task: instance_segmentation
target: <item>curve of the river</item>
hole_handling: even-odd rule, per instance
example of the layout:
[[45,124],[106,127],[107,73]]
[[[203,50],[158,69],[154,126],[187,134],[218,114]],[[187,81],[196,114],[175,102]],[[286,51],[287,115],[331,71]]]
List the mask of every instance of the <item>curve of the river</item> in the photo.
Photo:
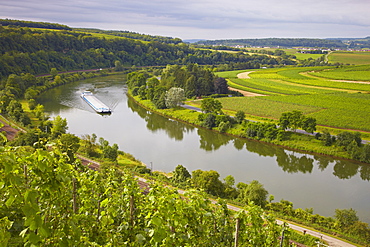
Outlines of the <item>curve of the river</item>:
[[[232,175],[236,181],[248,183],[253,180],[258,180],[275,198],[275,202],[283,199],[293,202],[295,208],[313,208],[315,213],[326,216],[333,216],[336,209],[345,209],[352,208],[356,210],[361,221],[370,223],[370,166],[343,160],[338,160],[323,156],[305,154],[286,150],[276,146],[231,137],[177,122],[147,111],[136,104],[126,96],[126,87],[122,76],[89,79],[52,89],[41,95],[38,101],[45,106],[45,110],[53,117],[59,115],[67,119],[69,127],[68,131],[79,136],[95,133],[98,137],[102,137],[112,144],[117,143],[120,149],[131,154],[148,165],[152,164],[153,169],[168,172],[173,171],[178,164],[184,165],[190,172],[197,169],[219,171],[221,179],[228,175]],[[102,101],[113,109],[113,114],[102,116],[96,113],[79,97],[83,90],[91,90]]]

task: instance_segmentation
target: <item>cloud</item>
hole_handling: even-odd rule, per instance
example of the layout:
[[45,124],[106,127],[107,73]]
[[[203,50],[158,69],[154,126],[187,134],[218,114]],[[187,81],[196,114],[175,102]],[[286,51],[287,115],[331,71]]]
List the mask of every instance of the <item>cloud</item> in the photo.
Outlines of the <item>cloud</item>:
[[355,36],[360,37],[369,35],[370,17],[367,13],[370,8],[370,1],[354,0],[302,0],[298,1],[294,0],[261,0],[257,1],[243,0],[231,0],[226,2],[222,0],[189,0],[185,1],[171,0],[109,0],[105,1],[89,0],[56,0],[52,1],[42,0],[28,0],[6,1],[2,0],[0,11],[0,17],[18,19],[41,21],[56,22],[74,27],[93,27],[105,29],[113,29],[126,30],[144,33],[189,38],[206,38],[210,39],[223,38],[241,38],[245,35],[256,37],[295,37],[302,35],[316,37],[328,37],[324,34],[344,37]]

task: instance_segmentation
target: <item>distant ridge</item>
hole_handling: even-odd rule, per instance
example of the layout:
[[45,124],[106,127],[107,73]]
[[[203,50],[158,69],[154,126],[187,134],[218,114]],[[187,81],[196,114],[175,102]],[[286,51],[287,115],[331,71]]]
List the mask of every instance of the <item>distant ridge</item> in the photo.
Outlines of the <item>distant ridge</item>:
[[17,26],[21,27],[40,28],[54,29],[63,30],[72,30],[69,26],[56,23],[42,22],[25,21],[21,20],[4,19],[0,19],[0,25],[5,26]]
[[183,40],[183,42],[188,43],[194,43],[202,41],[207,41],[204,39],[186,39],[188,40]]
[[209,46],[233,46],[256,47],[286,48],[301,47],[328,48],[333,49],[339,49],[354,48],[358,49],[370,47],[370,41],[369,36],[365,38],[333,38],[321,39],[299,38],[273,38],[251,39],[239,39],[207,40],[203,40],[195,42],[195,44]]

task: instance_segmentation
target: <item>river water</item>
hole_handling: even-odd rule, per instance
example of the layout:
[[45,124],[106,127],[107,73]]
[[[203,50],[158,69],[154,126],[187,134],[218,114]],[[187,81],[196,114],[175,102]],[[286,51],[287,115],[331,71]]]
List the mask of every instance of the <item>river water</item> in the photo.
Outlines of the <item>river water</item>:
[[[115,143],[119,145],[120,150],[130,153],[153,169],[168,172],[173,171],[178,164],[185,166],[190,172],[197,169],[218,171],[221,179],[231,174],[235,179],[236,183],[241,182],[248,183],[255,179],[261,182],[270,194],[274,195],[276,201],[283,199],[293,202],[295,208],[313,208],[315,213],[326,216],[334,216],[336,209],[355,209],[361,221],[370,223],[370,165],[363,165],[347,161],[334,159],[318,155],[312,155],[291,151],[275,146],[231,137],[177,122],[147,111],[137,105],[126,96],[126,87],[123,76],[113,76],[86,80],[58,87],[48,91],[41,95],[38,102],[44,105],[46,110],[52,118],[59,115],[68,120],[68,132],[81,136],[94,133],[98,136],[108,140],[111,145]],[[98,115],[79,96],[85,90],[90,90],[103,102],[110,106],[113,110],[112,115]]]

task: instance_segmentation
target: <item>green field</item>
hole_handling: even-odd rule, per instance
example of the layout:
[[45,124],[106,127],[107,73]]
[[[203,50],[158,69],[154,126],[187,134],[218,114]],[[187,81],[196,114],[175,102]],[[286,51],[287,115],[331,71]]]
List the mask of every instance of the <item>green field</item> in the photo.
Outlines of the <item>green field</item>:
[[319,125],[333,127],[366,131],[370,131],[370,84],[358,83],[351,83],[340,81],[333,81],[333,79],[370,81],[370,76],[366,77],[370,71],[370,65],[368,66],[349,66],[341,68],[329,67],[312,67],[268,69],[254,70],[254,72],[249,73],[250,79],[242,79],[236,78],[238,73],[245,72],[241,71],[221,72],[217,75],[229,78],[229,86],[248,91],[263,94],[267,96],[249,97],[227,98],[220,99],[225,110],[237,111],[242,110],[247,114],[266,118],[277,119],[281,116],[281,113],[294,110],[302,111],[306,115],[316,118]]
[[356,52],[336,51],[337,52],[332,52],[328,57],[328,61],[331,63],[341,63],[351,65],[355,65],[370,64],[370,52],[359,52],[361,51]]
[[319,58],[325,54],[315,54],[303,53],[299,53],[297,49],[283,49],[288,55],[292,55],[296,56],[297,59],[302,60],[310,58],[315,59]]
[[334,68],[326,69],[309,73],[310,75],[322,77],[329,79],[340,80],[361,81],[369,81],[370,79],[370,66],[368,65],[362,65],[360,66],[351,66],[340,68]]

